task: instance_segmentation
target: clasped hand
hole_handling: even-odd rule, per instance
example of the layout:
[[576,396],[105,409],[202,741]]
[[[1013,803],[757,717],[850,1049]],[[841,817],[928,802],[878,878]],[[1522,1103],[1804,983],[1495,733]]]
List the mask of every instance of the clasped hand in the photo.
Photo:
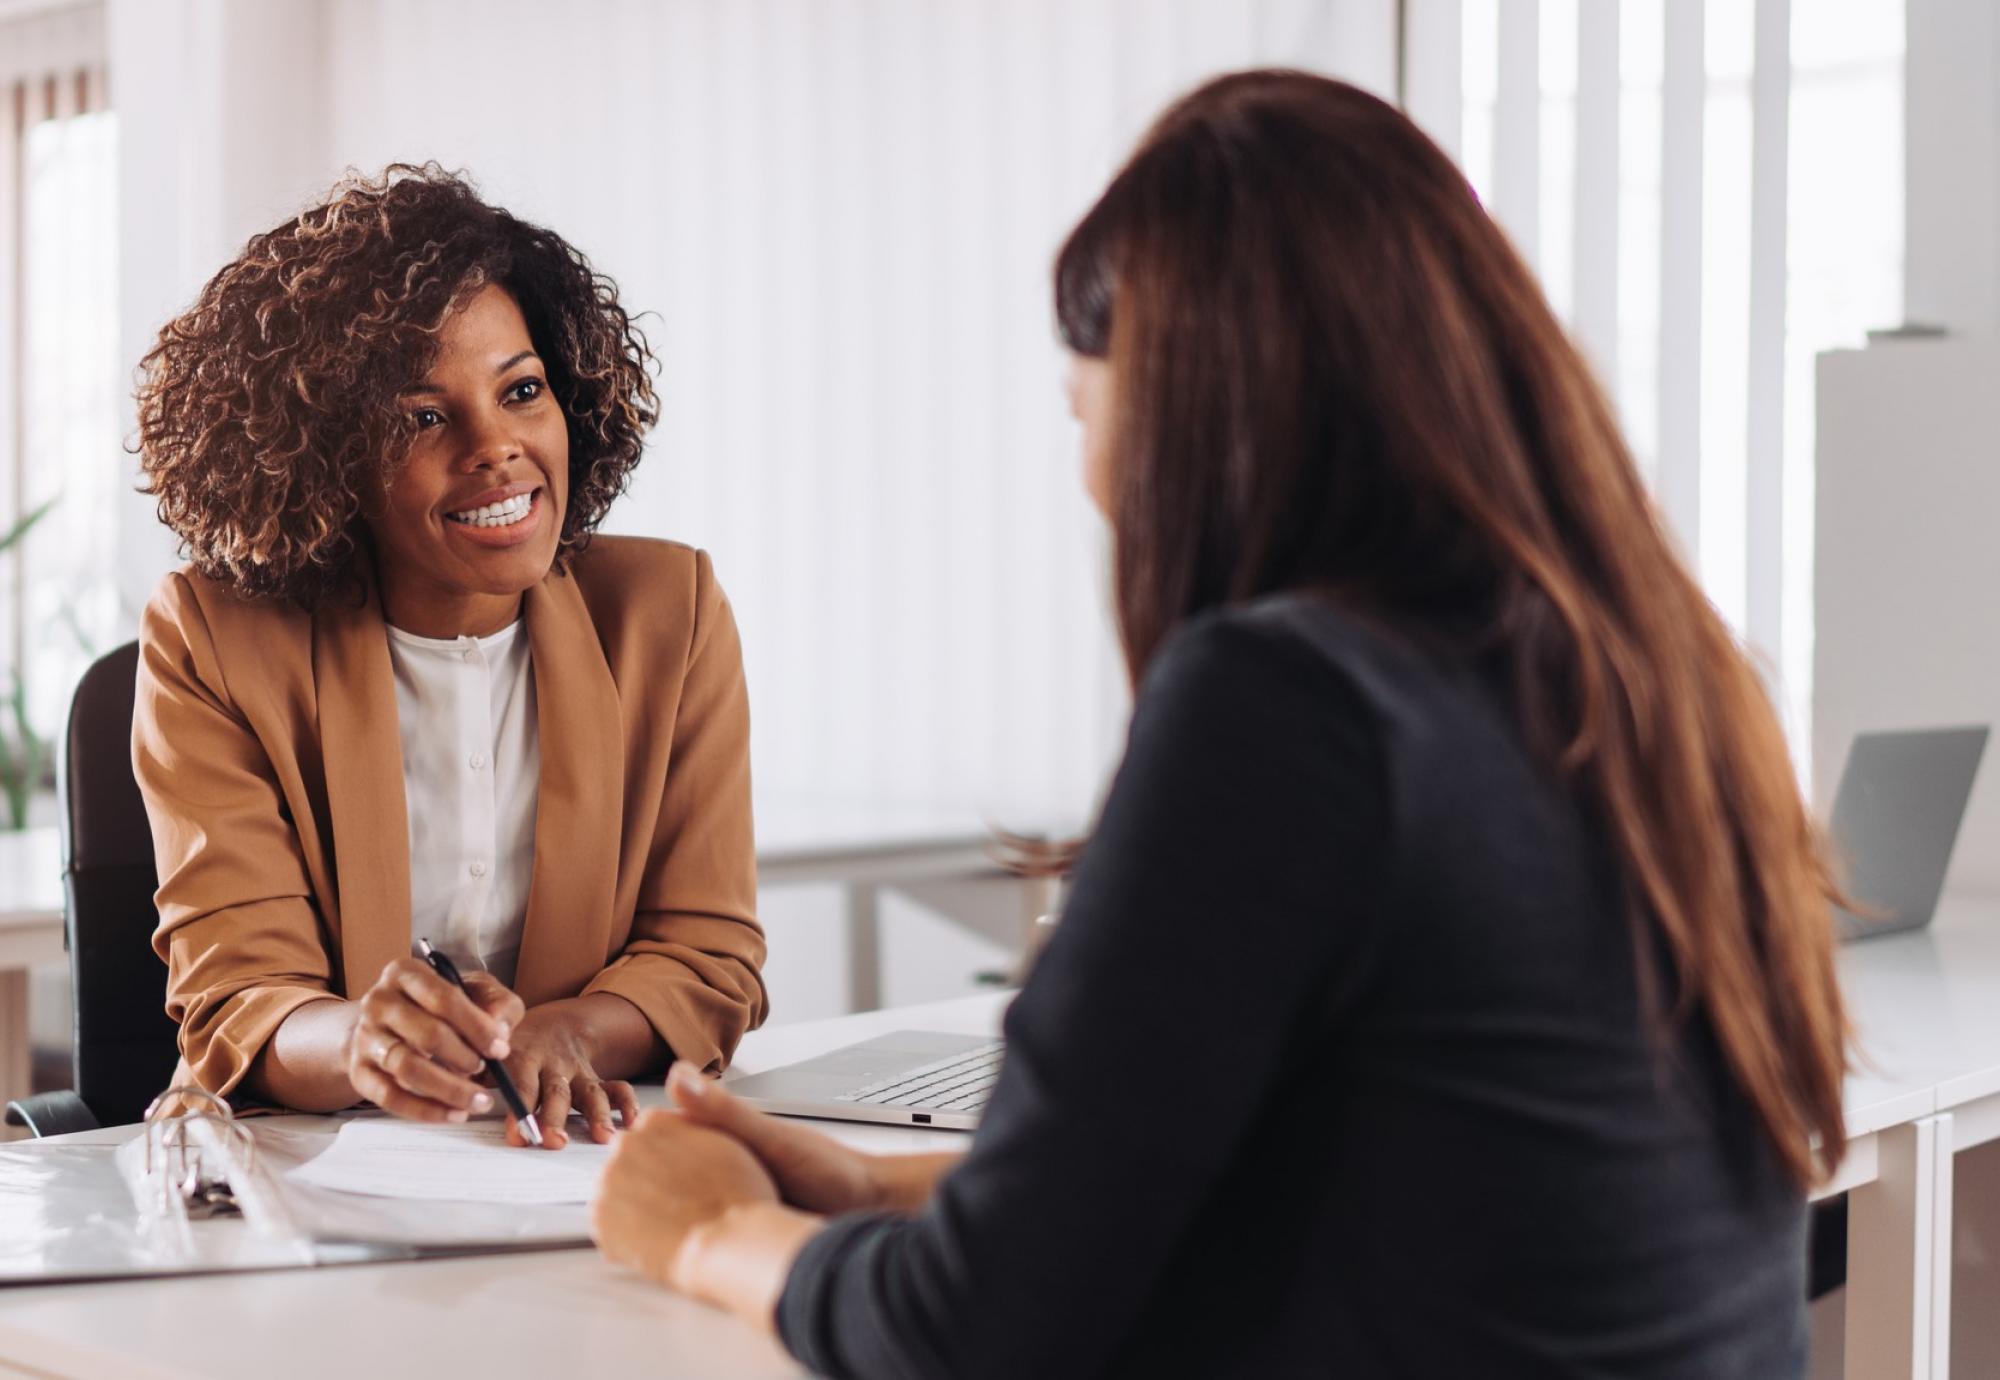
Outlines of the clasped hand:
[[884,1172],[885,1160],[853,1150],[814,1130],[756,1111],[684,1062],[675,1064],[666,1085],[673,1110],[647,1112],[624,1137],[605,1172],[593,1210],[592,1235],[608,1259],[640,1271],[657,1282],[765,1321],[796,1248],[817,1228],[819,1216],[864,1208],[901,1206]]
[[[346,1071],[356,1093],[392,1114],[415,1120],[462,1122],[497,1105],[483,1066],[487,1056],[502,1061],[521,1096],[542,1125],[544,1148],[556,1149],[567,1143],[566,1123],[572,1109],[584,1115],[593,1139],[603,1144],[613,1137],[613,1111],[621,1113],[629,1127],[639,1114],[630,1083],[599,1076],[584,1023],[560,1002],[528,1010],[520,998],[488,973],[471,973],[463,991],[411,956],[392,963],[359,1002],[344,1051]],[[510,1114],[507,1127],[510,1144],[526,1144]]]

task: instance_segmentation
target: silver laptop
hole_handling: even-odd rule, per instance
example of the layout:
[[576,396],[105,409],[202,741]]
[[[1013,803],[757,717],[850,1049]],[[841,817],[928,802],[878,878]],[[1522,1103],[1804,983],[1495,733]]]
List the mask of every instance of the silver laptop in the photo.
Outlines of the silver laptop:
[[1922,927],[1932,919],[1989,732],[1985,726],[1860,734],[1853,743],[1837,792],[1829,829],[1846,891],[1861,913],[1835,908],[1843,939],[1852,940]]
[[808,1060],[729,1082],[730,1091],[764,1110],[785,1115],[958,1129],[974,1128],[998,1074],[1003,1042],[993,1037],[905,1031],[851,1045]]

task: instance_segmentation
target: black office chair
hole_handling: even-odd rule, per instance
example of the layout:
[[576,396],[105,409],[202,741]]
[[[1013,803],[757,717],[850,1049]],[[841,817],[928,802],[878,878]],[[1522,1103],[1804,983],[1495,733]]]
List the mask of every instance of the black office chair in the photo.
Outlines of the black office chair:
[[72,976],[74,1091],[43,1093],[6,1104],[5,1120],[39,1137],[138,1121],[152,1098],[170,1083],[177,1059],[177,1026],[164,1012],[166,969],[151,949],[157,880],[148,820],[131,767],[131,731],[139,648],[129,642],[94,662],[76,688],[64,736],[58,782],[65,879],[65,936]]

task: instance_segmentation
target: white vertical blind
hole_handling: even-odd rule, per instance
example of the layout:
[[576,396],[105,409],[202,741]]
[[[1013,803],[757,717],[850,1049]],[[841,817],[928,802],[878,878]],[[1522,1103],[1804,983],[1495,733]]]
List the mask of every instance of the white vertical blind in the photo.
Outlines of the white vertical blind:
[[1751,82],[1750,221],[1746,428],[1748,474],[1745,499],[1745,525],[1748,532],[1745,630],[1750,642],[1782,665],[1785,552],[1785,379],[1791,58],[1791,0],[1757,0],[1754,21],[1754,64]]
[[[1795,744],[1807,741],[1811,634],[1811,362],[1817,351],[1856,341],[1864,327],[1897,319],[1901,249],[1891,213],[1900,201],[1901,0],[1767,0],[1725,5],[1698,0],[1462,0],[1459,36],[1466,172],[1519,243],[1531,192],[1518,184],[1524,167],[1538,178],[1539,233],[1530,249],[1554,304],[1613,391],[1634,453],[1682,547],[1715,603],[1773,672]],[[1521,92],[1538,61],[1542,128],[1528,129]]]
[[1573,282],[1570,314],[1579,343],[1606,385],[1614,384],[1617,376],[1619,319],[1619,225],[1621,162],[1620,8],[1617,4],[1585,3],[1576,8],[1576,44],[1574,130]]
[[[21,304],[26,271],[21,257],[22,223],[22,142],[27,123],[27,85],[18,77],[0,82],[0,528],[10,529],[23,513],[24,477],[20,461],[25,439],[21,368],[26,340]],[[0,645],[0,654],[12,668],[21,664],[26,607],[19,550],[0,558]]]
[[1541,149],[1540,0],[1498,0],[1498,65],[1493,126],[1493,173],[1491,209],[1529,263],[1539,267],[1541,258],[1540,213]]
[[1462,70],[1465,18],[1461,0],[1403,0],[1400,62],[1401,96],[1404,109],[1445,152],[1459,159],[1464,151],[1467,95]]
[[94,4],[75,2],[0,20],[0,532],[53,497],[60,500],[29,537],[0,560],[0,695],[11,695],[15,673],[27,688],[29,714],[41,734],[53,731],[89,649],[115,631],[102,504],[121,470],[113,392],[119,378],[112,346],[115,264],[108,192],[112,171],[101,9]]
[[[455,8],[347,0],[327,35],[328,169],[428,156],[471,171],[494,199],[558,228],[619,281],[662,357],[663,422],[609,529],[675,537],[710,548],[743,628],[752,699],[754,771],[762,800],[855,799],[969,806],[1002,822],[1084,817],[1121,743],[1125,694],[1109,618],[1103,526],[1082,496],[1049,307],[1049,268],[1060,239],[1164,103],[1221,70],[1275,63],[1341,74],[1393,95],[1397,33],[1395,0],[993,0],[673,0],[569,6],[559,26],[526,0],[497,0],[469,27]],[[496,108],[492,92],[560,89],[577,99]]]
[[1706,0],[1671,0],[1665,6],[1661,108],[1660,312],[1655,486],[1663,509],[1691,562],[1700,556],[1702,404],[1703,146],[1705,75],[1704,27]]

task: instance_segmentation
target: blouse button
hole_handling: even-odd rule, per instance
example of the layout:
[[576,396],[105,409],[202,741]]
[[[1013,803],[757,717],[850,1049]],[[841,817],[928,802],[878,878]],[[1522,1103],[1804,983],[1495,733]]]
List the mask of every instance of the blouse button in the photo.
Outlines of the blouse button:
[[486,868],[485,864],[481,861],[472,861],[469,866],[469,871],[472,876],[476,878],[481,877],[485,874]]
[[486,763],[485,754],[476,752],[468,758],[470,768],[475,771],[483,769]]

